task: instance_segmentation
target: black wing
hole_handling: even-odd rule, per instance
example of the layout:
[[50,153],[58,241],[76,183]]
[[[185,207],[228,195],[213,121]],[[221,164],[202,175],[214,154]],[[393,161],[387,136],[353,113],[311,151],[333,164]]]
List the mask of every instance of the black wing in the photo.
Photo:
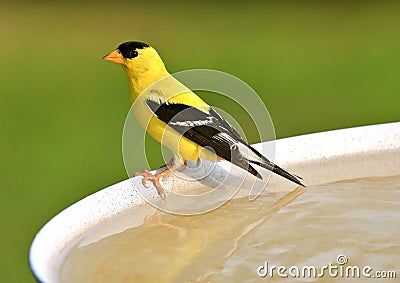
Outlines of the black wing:
[[246,170],[262,180],[262,176],[249,164],[253,163],[273,172],[299,185],[304,186],[300,177],[292,174],[281,168],[270,161],[251,146],[245,142],[238,132],[212,108],[209,109],[209,114],[198,109],[185,104],[171,103],[163,103],[160,101],[146,100],[147,105],[158,118],[167,124],[172,128],[190,140],[205,148],[210,147],[215,151],[216,155]]
[[242,156],[237,143],[247,144],[236,130],[227,122],[212,108],[206,113],[194,107],[185,104],[169,103],[163,103],[147,99],[146,103],[155,115],[161,120],[166,123],[172,128],[190,140],[205,148],[210,147],[215,151],[216,155],[246,170],[261,179],[261,175],[250,165],[248,160]]

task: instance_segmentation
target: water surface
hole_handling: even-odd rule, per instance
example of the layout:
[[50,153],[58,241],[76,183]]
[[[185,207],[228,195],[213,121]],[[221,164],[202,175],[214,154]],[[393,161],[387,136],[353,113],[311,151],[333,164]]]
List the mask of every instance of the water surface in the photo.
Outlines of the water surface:
[[[234,199],[215,211],[196,216],[177,216],[158,213],[146,219],[145,224],[83,246],[78,243],[70,250],[61,266],[59,275],[61,282],[261,282],[291,282],[297,280],[301,282],[343,282],[347,266],[357,266],[360,271],[360,279],[352,279],[351,282],[363,282],[367,280],[362,274],[363,266],[370,266],[369,276],[375,276],[377,271],[396,271],[398,280],[400,273],[400,176],[393,177],[359,179],[309,187],[305,189],[298,188],[289,193],[266,194],[251,202],[246,199]],[[305,266],[314,266],[317,274],[299,278],[289,274],[289,268],[296,276],[296,266],[300,270]],[[323,277],[318,278],[322,267],[329,264],[337,266],[337,273],[341,270],[344,275],[331,276],[326,269]],[[265,273],[272,266],[288,268],[280,277],[275,270]],[[395,282],[396,279],[375,279],[367,282]],[[337,260],[345,260],[345,264],[339,264]],[[350,272],[349,276],[357,275]],[[286,275],[290,278],[281,278]]]

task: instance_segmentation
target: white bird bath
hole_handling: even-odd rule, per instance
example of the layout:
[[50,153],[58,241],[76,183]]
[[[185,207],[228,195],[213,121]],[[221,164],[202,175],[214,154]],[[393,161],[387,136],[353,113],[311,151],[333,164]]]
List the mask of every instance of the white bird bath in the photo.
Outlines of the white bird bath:
[[[331,131],[282,139],[275,141],[276,154],[275,163],[291,172],[303,177],[307,186],[311,186],[352,179],[371,177],[382,177],[400,175],[400,122]],[[73,245],[77,243],[81,246],[86,246],[99,240],[142,224],[146,216],[152,215],[156,212],[153,207],[146,203],[133,187],[142,187],[140,177],[135,177],[130,180],[126,180],[99,191],[83,199],[67,208],[52,219],[37,233],[30,250],[29,261],[32,272],[40,282],[58,282],[60,264]],[[277,176],[272,176],[267,187],[268,192],[294,191],[296,185]],[[204,184],[187,182],[171,177],[164,181],[166,185],[182,190],[195,190],[197,186],[204,186]],[[217,180],[223,174],[226,163],[221,161],[212,173]],[[148,198],[159,199],[154,189],[148,189]],[[235,198],[248,195],[248,191],[239,191]],[[237,174],[244,174],[239,168],[231,171],[233,177]],[[227,181],[235,179],[230,177]],[[261,148],[259,144],[255,148]]]

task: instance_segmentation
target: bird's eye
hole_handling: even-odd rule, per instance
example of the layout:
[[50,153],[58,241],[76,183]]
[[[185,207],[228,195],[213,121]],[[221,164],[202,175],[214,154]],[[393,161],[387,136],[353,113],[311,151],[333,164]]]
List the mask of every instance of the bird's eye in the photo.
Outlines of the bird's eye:
[[135,50],[134,50],[130,52],[130,54],[129,58],[134,58],[138,56],[138,52]]

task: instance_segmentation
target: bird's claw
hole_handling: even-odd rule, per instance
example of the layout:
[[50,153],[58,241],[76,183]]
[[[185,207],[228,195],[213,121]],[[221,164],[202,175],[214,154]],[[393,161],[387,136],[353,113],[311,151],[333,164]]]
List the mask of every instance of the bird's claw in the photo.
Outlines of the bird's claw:
[[142,182],[143,186],[147,188],[148,188],[147,183],[145,183],[149,180],[151,181],[155,180],[155,176],[148,171],[149,170],[145,170],[141,172],[137,172],[133,175],[136,176],[141,176],[143,177]]
[[145,171],[135,173],[135,176],[143,176],[142,183],[145,188],[149,188],[148,184],[147,186],[147,181],[148,181],[152,182],[158,193],[161,197],[163,199],[165,199],[166,195],[165,191],[161,185],[159,181],[160,178],[156,175],[154,175],[147,170],[143,170]]

